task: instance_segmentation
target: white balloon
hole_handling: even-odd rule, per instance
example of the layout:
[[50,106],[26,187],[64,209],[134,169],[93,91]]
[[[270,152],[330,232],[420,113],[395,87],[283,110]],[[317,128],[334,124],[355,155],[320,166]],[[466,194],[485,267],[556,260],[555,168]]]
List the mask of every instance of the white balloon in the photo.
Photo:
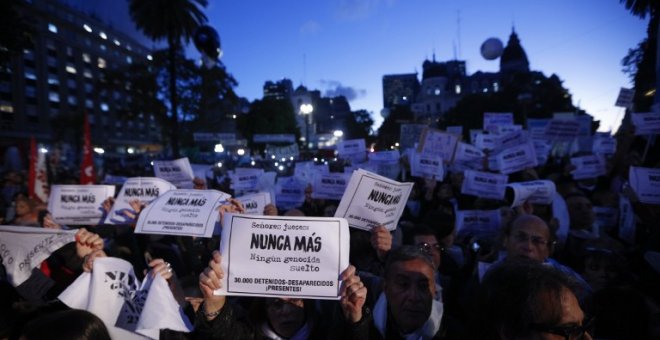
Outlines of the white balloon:
[[503,45],[502,41],[497,38],[488,38],[481,46],[481,53],[483,57],[487,60],[492,60],[496,59],[502,55],[503,49]]

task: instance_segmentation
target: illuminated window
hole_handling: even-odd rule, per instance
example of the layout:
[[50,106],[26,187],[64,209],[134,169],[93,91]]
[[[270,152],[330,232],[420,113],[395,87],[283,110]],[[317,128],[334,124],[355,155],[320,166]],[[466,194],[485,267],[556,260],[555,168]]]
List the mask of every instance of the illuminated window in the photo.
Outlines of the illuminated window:
[[92,32],[92,28],[89,25],[85,24],[84,23],[83,27],[86,31],[90,33]]
[[151,61],[153,60],[153,59],[152,55],[148,54],[150,55],[147,55],[147,59]]
[[58,29],[57,26],[51,23],[49,23],[48,26],[48,30],[53,33],[58,33]]
[[99,107],[100,107],[101,110],[105,112],[109,111],[109,107],[107,103],[101,103]]
[[105,40],[107,39],[107,35],[103,32],[101,31],[99,34],[100,37]]
[[98,60],[98,67],[102,69],[106,67],[106,63],[105,59],[99,57]]
[[115,39],[113,41],[115,45],[120,46],[121,44],[119,40]]
[[499,86],[498,82],[494,82],[493,84],[493,88],[494,92],[498,92],[499,90]]
[[456,84],[455,87],[455,92],[456,94],[460,94],[461,92],[461,86],[458,84]]
[[8,103],[0,103],[0,111],[8,113],[12,113],[14,112],[12,104]]
[[76,97],[74,96],[69,96],[67,100],[69,105],[76,106],[78,102]]
[[126,62],[129,64],[132,64],[132,60],[131,56],[127,56],[126,58]]
[[89,79],[93,78],[93,76],[91,70],[87,69],[85,69],[83,73],[85,78],[91,78]]
[[89,109],[93,108],[94,104],[93,106],[93,101],[89,99],[87,99],[86,98],[85,103],[86,108],[90,108]]
[[56,75],[49,75],[48,78],[48,84],[51,85],[59,85],[59,80]]
[[67,65],[66,67],[66,71],[69,73],[74,74],[78,73],[77,72],[76,68],[70,65]]
[[89,54],[88,53],[84,53],[82,54],[83,60],[84,62],[89,63],[91,62],[91,58]]
[[59,102],[60,100],[59,93],[51,91],[50,93],[49,91],[49,100],[52,102]]

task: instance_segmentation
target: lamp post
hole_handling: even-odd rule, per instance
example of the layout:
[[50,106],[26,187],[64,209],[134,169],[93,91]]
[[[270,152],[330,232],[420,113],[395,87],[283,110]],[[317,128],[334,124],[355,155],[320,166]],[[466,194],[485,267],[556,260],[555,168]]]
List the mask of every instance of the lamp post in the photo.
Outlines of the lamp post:
[[305,104],[301,104],[300,109],[301,115],[302,113],[305,117],[306,133],[305,144],[306,142],[305,149],[309,150],[310,141],[309,138],[309,128],[311,121],[311,113],[313,112],[313,108],[312,104],[308,103],[303,103]]

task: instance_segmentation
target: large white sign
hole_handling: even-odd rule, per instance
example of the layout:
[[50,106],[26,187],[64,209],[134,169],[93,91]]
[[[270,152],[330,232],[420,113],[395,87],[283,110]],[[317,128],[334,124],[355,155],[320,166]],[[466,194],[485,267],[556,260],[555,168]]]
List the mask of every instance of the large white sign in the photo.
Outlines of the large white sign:
[[480,232],[488,233],[497,232],[500,227],[501,220],[500,209],[495,209],[493,210],[458,210],[456,213],[456,227],[457,233]]
[[453,160],[454,152],[457,144],[460,138],[460,136],[443,132],[438,130],[427,128],[424,131],[420,140],[421,141],[417,151],[426,154],[436,155],[441,158],[444,162],[448,163]]
[[299,149],[298,144],[294,143],[286,146],[282,146],[266,145],[265,152],[266,156],[279,161],[283,161],[297,159],[299,156]]
[[365,230],[370,230],[374,227],[382,225],[391,231],[395,229],[406,205],[413,183],[400,183],[358,168],[352,175],[346,190],[335,213],[335,217],[347,218],[349,226]]
[[400,131],[400,136],[399,141],[401,150],[404,150],[408,148],[413,148],[419,141],[421,135],[426,127],[426,125],[418,124],[401,124]]
[[535,180],[535,181],[508,183],[505,192],[505,199],[510,202],[512,207],[516,207],[521,205],[528,201],[533,204],[551,204],[553,201],[553,196],[556,192],[556,188],[554,182],[547,180]]
[[484,152],[478,148],[472,145],[463,142],[459,142],[456,149],[455,155],[454,162],[463,163],[481,162],[485,156]]
[[339,299],[339,275],[349,264],[349,233],[347,220],[340,218],[283,217],[228,214],[224,218],[221,241],[222,267],[225,274],[222,284],[222,289],[214,291],[216,295],[243,295],[324,299]]
[[70,225],[95,225],[101,222],[104,212],[102,207],[103,201],[110,197],[114,197],[115,187],[111,185],[52,185],[50,195],[48,202],[48,209],[51,213],[56,223]]
[[483,129],[486,131],[494,131],[499,126],[505,126],[514,124],[513,113],[499,113],[485,112],[483,118]]
[[194,177],[194,173],[188,158],[184,157],[176,160],[157,160],[153,161],[153,168],[156,177],[163,179],[173,184],[178,188],[192,188],[193,184],[192,181]]
[[629,170],[629,182],[631,187],[638,197],[640,202],[650,204],[660,204],[660,169],[656,168],[647,168],[631,166]]
[[654,112],[647,112],[645,113],[632,113],[632,122],[635,127],[635,135],[651,135],[660,134],[660,113]]
[[573,157],[570,160],[571,164],[576,168],[571,172],[573,179],[578,180],[592,178],[596,178],[602,176],[606,174],[606,166],[605,161],[602,156],[594,155],[585,155],[587,156]]
[[135,223],[135,218],[131,215],[137,215],[131,206],[130,201],[137,200],[143,205],[147,205],[156,198],[168,191],[176,189],[174,185],[166,181],[159,178],[147,177],[136,177],[127,179],[119,193],[112,208],[105,219],[105,224],[131,224]]
[[90,273],[83,273],[63,292],[59,295],[58,299],[71,308],[87,310],[100,318],[105,324],[113,339],[140,339],[144,336],[157,340],[161,329],[168,329],[183,332],[190,332],[194,328],[175,299],[166,280],[159,275],[154,276],[148,275],[144,281],[140,282],[135,275],[132,265],[128,262],[118,258],[104,257],[94,259],[94,270]]
[[344,173],[316,173],[313,180],[312,191],[312,198],[317,199],[342,200],[341,199],[350,178],[350,174]]
[[362,154],[366,153],[366,145],[364,139],[354,139],[342,141],[337,144],[337,153],[339,157],[346,158],[343,156],[357,154],[359,153]]
[[169,191],[156,199],[142,211],[137,222],[135,232],[139,233],[205,237],[211,237],[219,217],[218,208],[231,195],[215,190],[178,189]]
[[461,189],[462,194],[474,195],[483,198],[499,200],[504,198],[505,187],[508,180],[508,176],[499,174],[469,170],[464,171],[464,178]]
[[580,130],[580,122],[575,119],[553,119],[548,122],[545,128],[544,133],[544,139],[555,141],[572,141],[576,137],[577,137]]
[[288,210],[302,206],[305,200],[305,191],[307,183],[301,179],[293,177],[279,177],[275,186],[275,192],[277,207],[284,210]]
[[500,172],[504,174],[508,174],[537,166],[538,162],[535,152],[534,147],[532,143],[527,143],[506,149],[501,152],[496,156],[497,162],[497,166]]
[[411,175],[417,177],[434,178],[440,182],[444,177],[444,165],[442,159],[436,156],[417,152],[411,149],[410,152],[410,161]]
[[245,209],[245,214],[254,215],[262,215],[264,211],[265,206],[271,203],[271,194],[268,192],[261,192],[257,193],[251,194],[235,198],[240,201]]
[[264,170],[257,168],[236,168],[234,172],[230,174],[231,182],[231,188],[237,191],[250,191],[257,190],[259,180],[264,174]]
[[2,263],[7,273],[7,280],[14,286],[18,286],[30,277],[33,268],[37,267],[55,251],[68,243],[74,242],[76,230],[62,230],[41,228],[20,226],[0,226],[0,257],[2,257]]

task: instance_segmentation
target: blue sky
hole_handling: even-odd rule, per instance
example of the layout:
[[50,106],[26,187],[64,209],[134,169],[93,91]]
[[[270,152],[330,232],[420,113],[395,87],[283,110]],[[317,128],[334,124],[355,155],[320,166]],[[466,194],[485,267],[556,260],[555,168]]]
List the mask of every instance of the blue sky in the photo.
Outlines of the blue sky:
[[[572,94],[574,102],[601,121],[601,131],[618,127],[624,111],[614,105],[619,88],[631,86],[628,77],[622,73],[621,59],[645,37],[648,21],[632,16],[618,0],[462,0],[330,0],[326,1],[292,0],[269,1],[265,0],[210,0],[206,11],[210,23],[219,33],[224,53],[222,61],[238,81],[237,93],[251,100],[261,98],[263,83],[268,80],[291,79],[295,86],[301,84],[326,94],[346,94],[353,110],[364,109],[372,112],[378,126],[382,121],[382,75],[421,72],[421,62],[434,56],[439,61],[453,59],[455,55],[466,61],[468,74],[480,71],[497,72],[500,60],[488,61],[480,56],[479,49],[482,42],[490,37],[497,37],[506,43],[513,25],[529,58],[531,68],[547,75],[557,74]],[[118,8],[123,2],[97,0],[93,1],[77,1],[86,10],[94,9],[120,27],[130,27],[126,8]],[[200,56],[191,45],[187,51],[190,58]]]

